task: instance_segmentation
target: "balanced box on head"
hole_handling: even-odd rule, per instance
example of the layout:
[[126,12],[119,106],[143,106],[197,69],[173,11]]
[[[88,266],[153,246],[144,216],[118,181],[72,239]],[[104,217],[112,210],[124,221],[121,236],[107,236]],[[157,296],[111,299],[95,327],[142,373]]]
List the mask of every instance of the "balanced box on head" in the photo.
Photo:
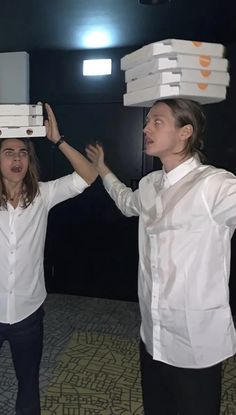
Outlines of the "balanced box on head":
[[127,88],[126,92],[123,97],[125,106],[137,106],[150,107],[157,99],[172,98],[182,98],[191,99],[203,104],[215,103],[226,99],[226,94],[230,79],[228,71],[228,60],[224,57],[225,49],[222,44],[185,40],[168,39],[147,45],[125,56],[121,60],[121,69],[125,71],[125,80]]
[[32,137],[42,137],[46,136],[46,129],[43,123],[43,106],[41,102],[37,104],[0,104],[0,138],[9,138]]

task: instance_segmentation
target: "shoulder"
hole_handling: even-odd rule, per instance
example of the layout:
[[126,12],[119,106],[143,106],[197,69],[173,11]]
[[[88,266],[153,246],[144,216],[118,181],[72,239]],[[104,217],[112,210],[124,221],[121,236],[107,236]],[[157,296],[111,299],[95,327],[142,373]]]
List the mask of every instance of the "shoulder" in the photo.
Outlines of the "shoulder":
[[161,178],[163,173],[162,170],[156,170],[158,171],[154,171],[150,173],[145,176],[140,180],[140,184],[144,184],[142,183],[148,184],[146,183],[152,184],[159,180]]
[[218,168],[210,165],[207,166],[203,166],[196,182],[201,186],[204,193],[207,196],[211,195],[215,197],[223,192],[224,193],[230,191],[229,189],[235,188],[236,182],[236,178],[234,174],[222,168]]
[[235,175],[231,172],[227,171],[227,170],[222,168],[218,168],[214,166],[210,165],[202,165],[201,170],[201,174],[204,178],[213,179],[217,181],[223,181],[228,178],[231,179],[235,179]]

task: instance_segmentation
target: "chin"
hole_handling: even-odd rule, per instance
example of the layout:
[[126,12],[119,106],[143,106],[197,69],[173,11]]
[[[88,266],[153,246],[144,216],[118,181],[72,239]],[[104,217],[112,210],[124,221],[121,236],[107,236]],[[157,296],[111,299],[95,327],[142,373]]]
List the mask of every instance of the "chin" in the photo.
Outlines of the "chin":
[[145,150],[145,154],[149,156],[156,157],[158,157],[157,153],[152,149],[150,148],[146,148]]

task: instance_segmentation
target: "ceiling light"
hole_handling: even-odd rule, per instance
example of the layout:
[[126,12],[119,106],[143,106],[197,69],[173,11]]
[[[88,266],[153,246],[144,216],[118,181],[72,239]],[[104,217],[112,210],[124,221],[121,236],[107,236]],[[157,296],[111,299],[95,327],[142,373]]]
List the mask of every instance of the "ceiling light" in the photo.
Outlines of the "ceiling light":
[[89,59],[83,61],[83,75],[86,76],[92,76],[107,75],[111,75],[112,63],[111,59]]

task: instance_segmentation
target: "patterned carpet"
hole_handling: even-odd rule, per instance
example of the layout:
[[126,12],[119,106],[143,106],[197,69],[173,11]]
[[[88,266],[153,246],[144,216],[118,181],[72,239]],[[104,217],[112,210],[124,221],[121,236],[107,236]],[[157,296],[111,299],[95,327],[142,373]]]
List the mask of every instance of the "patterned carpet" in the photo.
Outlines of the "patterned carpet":
[[[42,411],[42,415],[143,415],[140,381],[138,346],[140,318],[137,303],[112,300],[64,295],[50,294],[45,302],[45,343],[40,376]],[[16,396],[16,381],[9,350],[8,344],[5,343],[0,354],[0,415],[14,415],[14,407]],[[232,357],[224,365],[221,415],[236,415],[236,357]]]
[[221,414],[222,415],[235,415],[236,413],[236,356],[234,356],[226,361],[224,364],[223,369],[222,395]]
[[138,365],[138,357],[137,342],[133,340],[121,338],[113,335],[101,335],[89,332],[78,332],[73,335],[60,360],[54,372],[54,377],[50,384],[47,392],[42,401],[43,410],[42,415],[60,414],[87,415],[97,415],[101,414],[106,415],[125,415],[132,414],[139,415],[143,414],[139,373],[137,369]]

